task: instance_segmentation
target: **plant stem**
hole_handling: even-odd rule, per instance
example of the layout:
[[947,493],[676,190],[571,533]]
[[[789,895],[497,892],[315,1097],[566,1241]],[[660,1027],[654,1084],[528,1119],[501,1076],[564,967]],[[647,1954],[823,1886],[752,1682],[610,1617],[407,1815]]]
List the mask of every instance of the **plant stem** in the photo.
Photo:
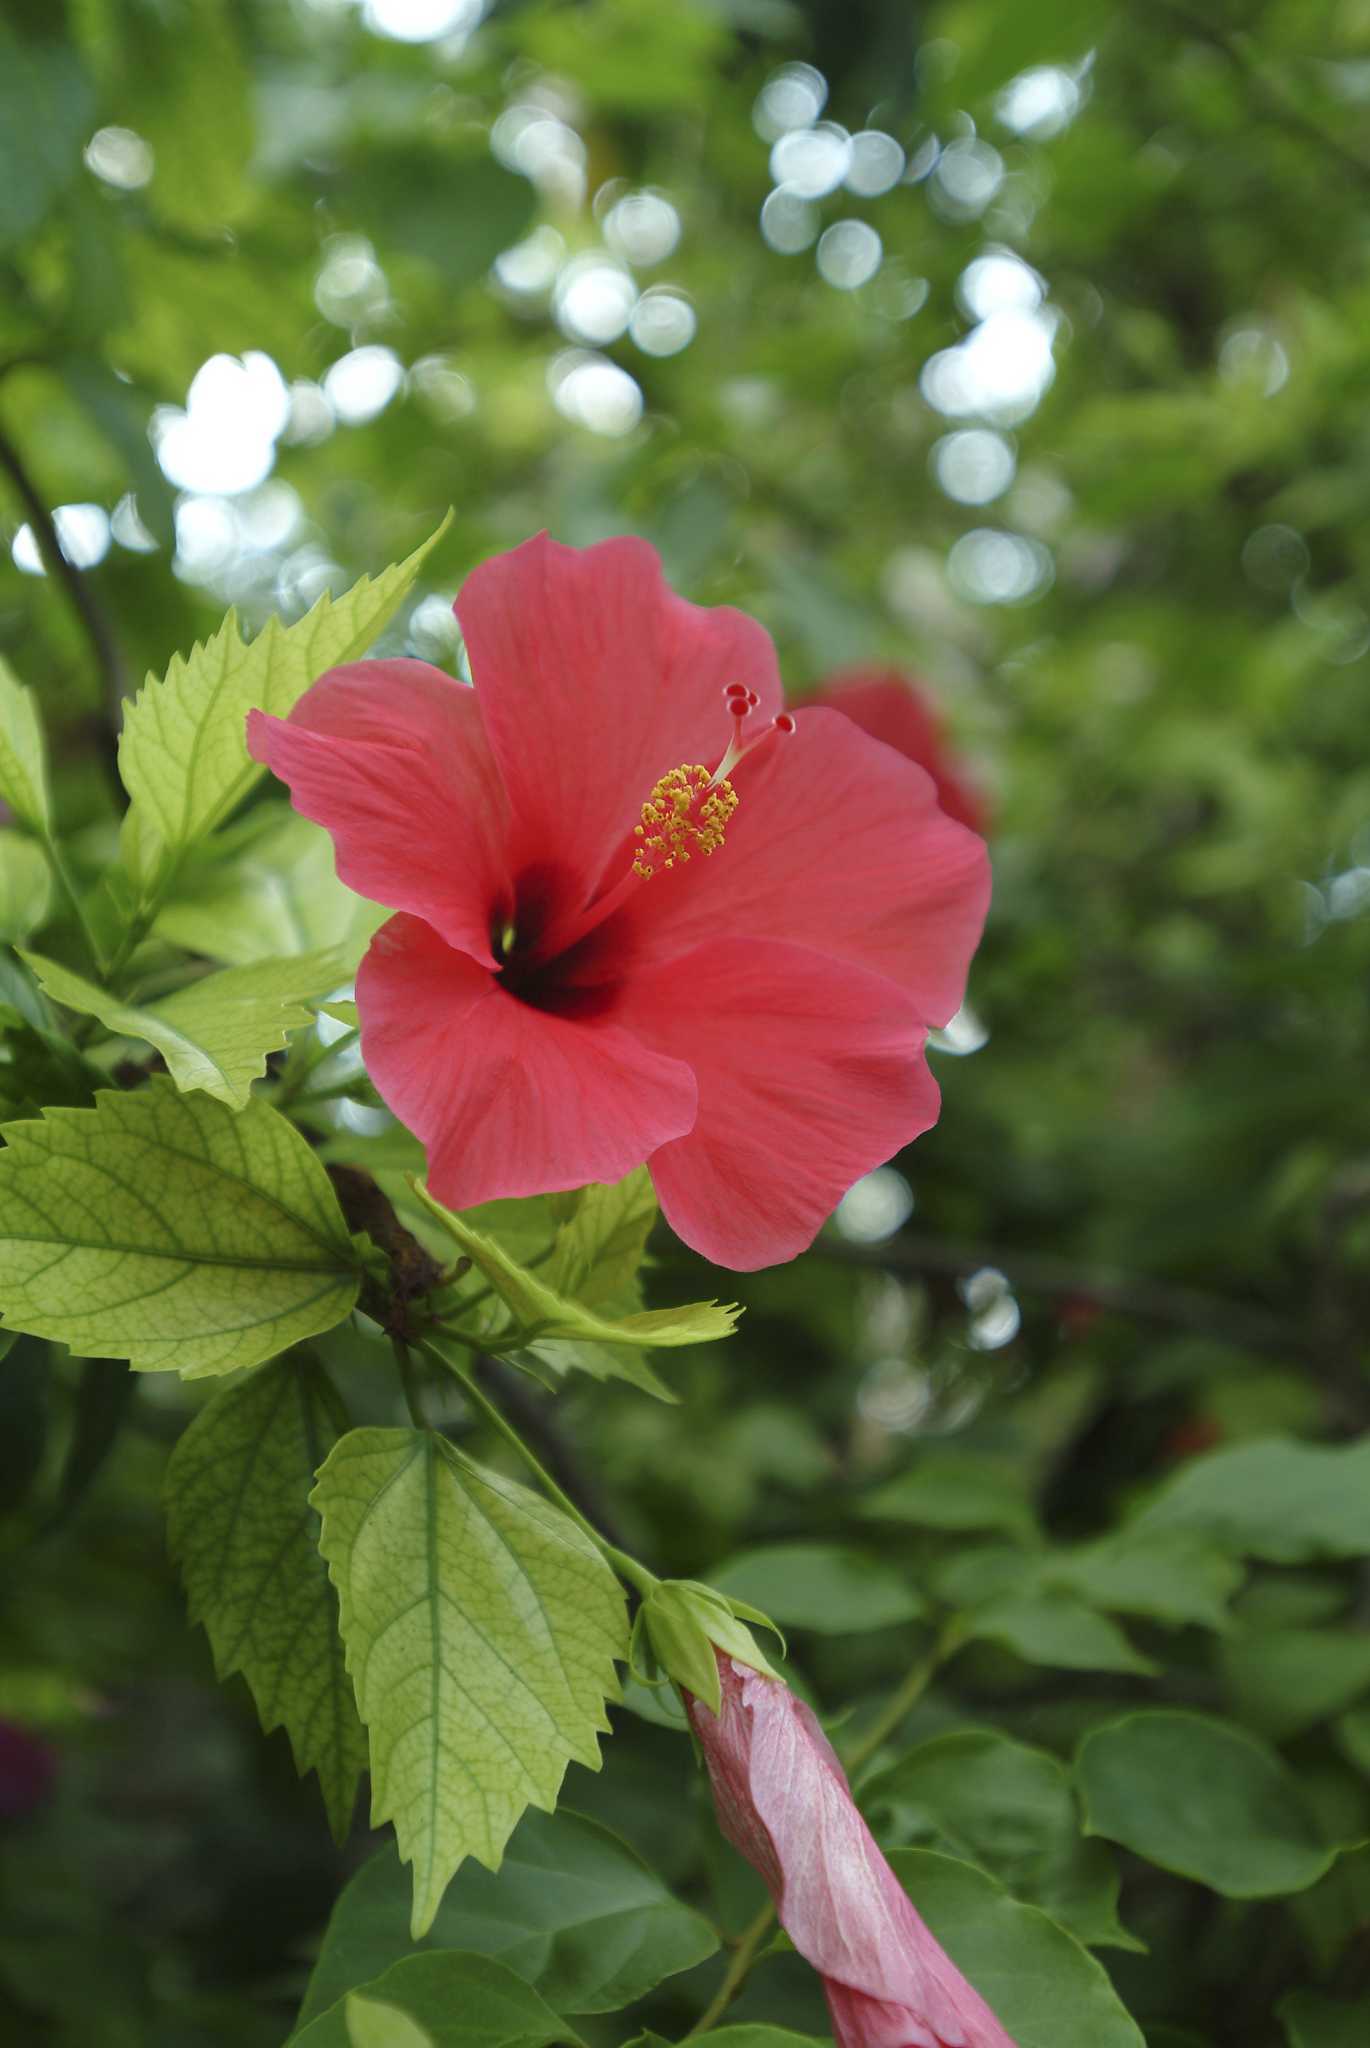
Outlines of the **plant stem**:
[[74,879],[56,840],[50,832],[44,832],[42,842],[54,877],[75,915],[98,975],[103,980],[107,971],[106,957],[81,901]]
[[427,1431],[431,1426],[423,1408],[413,1357],[408,1344],[400,1336],[392,1336],[391,1342],[409,1414],[416,1428]]
[[515,1428],[479,1386],[472,1371],[457,1366],[438,1347],[422,1339],[418,1347],[459,1379],[466,1395],[474,1407],[532,1471],[549,1497],[567,1514],[614,1568],[644,1598],[660,1583],[653,1573],[601,1534],[545,1468]]
[[683,2038],[687,2041],[713,2029],[738,1994],[757,1957],[757,1953],[775,1920],[775,1908],[768,1902],[758,1913],[741,1936],[722,1982],[710,2003],[700,2018]]
[[896,1729],[922,1696],[935,1673],[959,1646],[961,1638],[954,1624],[947,1624],[928,1653],[914,1664],[871,1726],[842,1758],[849,1775],[854,1775],[878,1750],[891,1733]]

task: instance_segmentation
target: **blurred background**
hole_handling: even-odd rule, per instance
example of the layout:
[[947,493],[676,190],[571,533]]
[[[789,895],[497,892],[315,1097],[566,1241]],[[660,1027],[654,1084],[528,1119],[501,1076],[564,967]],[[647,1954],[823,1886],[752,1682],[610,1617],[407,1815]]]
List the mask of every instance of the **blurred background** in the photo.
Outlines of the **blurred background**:
[[[0,17],[0,652],[42,700],[60,757],[59,809],[85,873],[111,856],[117,702],[235,606],[250,629],[407,553],[453,504],[457,517],[387,648],[461,669],[451,598],[473,563],[545,526],[568,543],[642,533],[686,596],[741,605],[772,629],[795,700],[855,666],[916,678],[991,839],[996,898],[966,1007],[936,1044],[943,1121],[916,1149],[859,1184],[803,1261],[743,1281],[744,1334],[671,1370],[685,1407],[577,1383],[557,1413],[619,1527],[656,1567],[703,1577],[748,1546],[822,1537],[918,1572],[963,1542],[1031,1530],[1083,1541],[1199,1453],[1277,1431],[1338,1441],[1370,1425],[1370,1109],[1365,1064],[1370,926],[1370,15],[1366,0],[1049,0],[679,0],[5,0]],[[220,1691],[162,1550],[159,1475],[193,1397],[20,1342],[0,1383],[0,2040],[43,2048],[276,2048],[344,1867],[280,1737],[261,1738],[240,1682]],[[1263,2043],[1280,1986],[1366,1937],[1370,1874],[1362,1857],[1241,1946],[1219,1910],[1198,1933],[1184,1886],[1134,1902],[1151,1954],[1105,1953],[1152,2043]],[[665,1873],[736,1926],[754,1897],[702,1824],[683,1738],[624,1713],[599,1781],[573,1770],[572,1799],[652,1848]],[[1130,1669],[1056,1669],[1000,1642],[957,1662],[957,1710],[1060,1749],[1142,1683]],[[888,1585],[851,1634],[796,1627],[795,1672],[831,1705],[879,1693],[904,1666],[918,1616]],[[1269,1570],[1240,1594],[1248,1627],[1356,1622],[1364,1595],[1355,1569]],[[1165,1695],[1247,1713],[1250,1685],[1182,1631],[1151,1642]],[[1315,1734],[1306,1767],[1344,1814],[1367,1806],[1370,1728],[1360,1748]],[[812,1985],[780,1958],[756,1977],[750,2010],[822,2033]],[[656,1248],[662,1288],[717,1291],[663,1230]],[[869,1504],[908,1470],[945,1473],[906,1513]],[[338,1129],[370,1134],[362,1091]]]

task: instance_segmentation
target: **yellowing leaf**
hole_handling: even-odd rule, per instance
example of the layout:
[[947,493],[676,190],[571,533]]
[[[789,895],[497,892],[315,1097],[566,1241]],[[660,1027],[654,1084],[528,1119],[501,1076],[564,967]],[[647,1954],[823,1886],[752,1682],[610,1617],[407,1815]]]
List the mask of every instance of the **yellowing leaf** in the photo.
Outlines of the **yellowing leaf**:
[[334,1397],[320,1369],[296,1355],[221,1389],[183,1432],[167,1464],[166,1491],[169,1542],[184,1578],[191,1616],[206,1628],[221,1678],[240,1671],[251,1688],[264,1729],[287,1728],[299,1773],[316,1770],[336,1840],[346,1834],[367,1752],[338,1633],[338,1601],[317,1546],[318,1517],[308,1498],[318,1469],[340,1435]]
[[[119,751],[120,771],[143,830],[150,824],[172,859],[223,821],[265,771],[246,753],[246,713],[256,707],[283,716],[320,674],[358,656],[370,646],[405,599],[426,556],[446,531],[448,520],[412,555],[375,579],[363,578],[339,600],[323,595],[305,617],[289,627],[274,617],[252,643],[244,643],[232,610],[214,638],[173,659],[163,679],[149,678],[126,710]],[[146,867],[146,850],[131,826],[130,831]]]
[[723,1338],[733,1333],[739,1312],[736,1305],[700,1302],[669,1309],[638,1312],[612,1320],[577,1302],[564,1297],[538,1275],[519,1265],[499,1243],[444,1208],[415,1180],[413,1190],[496,1291],[516,1318],[521,1344],[544,1339],[566,1338],[607,1345],[675,1347]]
[[202,1091],[237,1110],[248,1102],[252,1081],[265,1073],[267,1053],[284,1047],[288,1031],[311,1024],[313,1012],[304,1005],[345,979],[347,966],[339,953],[324,952],[215,972],[145,1007],[124,1003],[55,962],[30,952],[22,955],[50,997],[69,1008],[98,1018],[112,1034],[146,1040],[160,1051],[178,1088]]
[[330,1454],[311,1497],[323,1520],[321,1545],[340,1598],[341,1628],[359,1710],[370,1734],[374,1826],[393,1819],[401,1857],[414,1865],[412,1935],[419,1940],[431,1926],[449,1881],[467,1855],[497,1870],[510,1833],[527,1805],[552,1810],[568,1761],[599,1768],[598,1734],[608,1729],[604,1700],[618,1695],[614,1661],[626,1657],[628,1636],[622,1589],[596,1549],[565,1515],[526,1489],[483,1469],[433,1432],[373,1428],[349,1432]]
[[134,1093],[101,1092],[93,1109],[51,1109],[39,1120],[6,1124],[0,1159],[0,1312],[9,1326],[56,1339],[81,1355],[125,1357],[139,1370],[171,1370],[192,1378],[251,1366],[340,1322],[356,1303],[360,1262],[325,1171],[292,1124],[261,1100],[236,1113],[202,1095],[182,1095],[161,1076]]

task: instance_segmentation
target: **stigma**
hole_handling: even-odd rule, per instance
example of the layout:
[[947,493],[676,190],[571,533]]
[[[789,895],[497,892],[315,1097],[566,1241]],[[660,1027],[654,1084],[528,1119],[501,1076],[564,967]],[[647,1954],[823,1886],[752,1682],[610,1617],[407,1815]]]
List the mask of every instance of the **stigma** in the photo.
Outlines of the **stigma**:
[[733,728],[722,757],[712,772],[702,764],[684,764],[670,770],[657,781],[641,809],[641,822],[633,829],[637,844],[631,872],[643,880],[697,857],[709,857],[723,846],[727,824],[738,807],[739,797],[729,777],[740,761],[775,734],[792,733],[795,720],[788,714],[780,714],[755,731],[746,732],[747,721],[759,702],[758,695],[741,683],[729,684],[723,694]]

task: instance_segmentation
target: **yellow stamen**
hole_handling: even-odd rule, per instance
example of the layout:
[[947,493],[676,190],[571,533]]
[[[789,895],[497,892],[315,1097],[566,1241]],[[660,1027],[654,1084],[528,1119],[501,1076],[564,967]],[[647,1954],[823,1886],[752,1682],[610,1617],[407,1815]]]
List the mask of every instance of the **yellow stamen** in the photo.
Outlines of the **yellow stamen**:
[[709,856],[723,844],[726,825],[739,804],[737,795],[728,779],[715,781],[706,767],[686,764],[669,771],[655,785],[641,812],[642,823],[634,828],[639,843],[632,871],[643,879],[687,861],[696,853]]

